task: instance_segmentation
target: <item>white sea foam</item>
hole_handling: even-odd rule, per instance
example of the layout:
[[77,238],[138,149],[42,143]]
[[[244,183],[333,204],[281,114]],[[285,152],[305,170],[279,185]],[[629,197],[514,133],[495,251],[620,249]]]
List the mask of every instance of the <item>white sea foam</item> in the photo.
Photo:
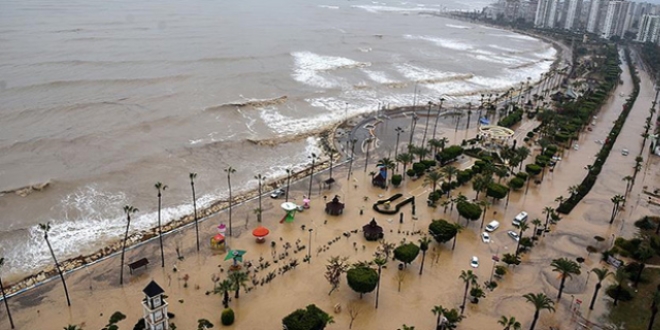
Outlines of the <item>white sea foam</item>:
[[444,38],[428,36],[404,35],[404,38],[412,40],[421,40],[430,42],[440,47],[456,50],[463,51],[473,50],[474,48],[473,46],[459,41]]
[[370,63],[359,62],[346,58],[334,56],[329,56],[321,55],[306,51],[301,52],[295,52],[291,54],[294,58],[295,67],[292,76],[297,81],[311,86],[323,88],[333,88],[341,85],[341,81],[339,78],[330,76],[327,72],[339,69],[362,67],[370,66]]
[[335,10],[340,8],[338,6],[326,5],[319,5],[318,7],[327,9],[331,9]]
[[536,38],[524,35],[516,34],[512,34],[506,33],[508,34],[501,33],[503,34],[488,34],[491,36],[505,37],[513,39],[529,41],[537,41],[538,39]]
[[425,12],[437,12],[440,10],[434,9],[430,9],[423,7],[406,8],[402,7],[397,7],[382,5],[355,5],[351,7],[360,9],[365,10],[371,13],[392,12],[406,13]]
[[395,83],[398,82],[394,80],[389,78],[385,72],[381,71],[376,71],[364,69],[361,70],[368,75],[369,79],[380,84],[384,84]]
[[445,24],[446,27],[458,29],[473,29],[470,27],[462,25],[450,24]]
[[444,72],[432,69],[422,67],[407,63],[397,64],[396,63],[395,67],[403,76],[410,80],[415,81],[429,81],[445,79],[459,74],[450,72]]

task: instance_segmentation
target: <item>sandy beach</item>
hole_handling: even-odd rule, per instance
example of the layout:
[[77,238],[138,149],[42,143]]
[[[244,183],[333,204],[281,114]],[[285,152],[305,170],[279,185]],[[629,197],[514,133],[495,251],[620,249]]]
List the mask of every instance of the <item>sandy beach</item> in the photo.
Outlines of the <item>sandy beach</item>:
[[[297,214],[294,223],[279,223],[284,213],[280,206],[284,199],[263,198],[263,225],[271,231],[264,243],[258,243],[250,233],[257,225],[255,213],[256,199],[233,208],[234,236],[228,239],[229,247],[248,251],[244,258],[259,270],[249,272],[253,282],[229,303],[237,315],[232,329],[281,329],[281,319],[296,309],[313,303],[332,315],[335,321],[327,329],[346,329],[351,320],[349,310],[359,311],[352,325],[356,329],[395,329],[405,323],[420,329],[432,329],[436,322],[431,310],[436,305],[457,309],[462,300],[463,283],[458,277],[461,271],[470,269],[470,257],[477,256],[482,263],[474,270],[481,284],[488,280],[493,266],[491,256],[515,251],[515,242],[505,232],[513,228],[510,220],[523,209],[533,218],[544,218],[543,206],[556,206],[555,197],[568,194],[567,188],[586,176],[584,166],[591,163],[611,127],[633,85],[624,62],[622,81],[598,115],[594,131],[581,134],[578,150],[566,150],[554,171],[546,174],[541,185],[532,184],[527,194],[522,190],[512,194],[507,208],[504,201],[496,202],[487,210],[486,221],[497,219],[502,225],[492,236],[491,244],[481,242],[479,220],[469,224],[458,236],[455,250],[451,250],[451,242],[443,245],[433,242],[426,257],[423,275],[419,275],[421,255],[404,270],[397,270],[398,262],[390,261],[382,273],[379,308],[374,309],[375,293],[366,294],[362,299],[348,287],[344,276],[338,290],[329,295],[330,285],[323,277],[326,261],[332,256],[347,256],[351,262],[371,260],[378,243],[366,241],[359,230],[373,218],[383,227],[386,241],[397,244],[404,240],[416,243],[433,218],[465,224],[465,219],[459,219],[456,211],[444,213],[442,207],[427,207],[425,202],[431,188],[419,180],[406,179],[400,187],[377,188],[371,185],[369,173],[376,170],[376,159],[392,156],[396,127],[406,128],[410,121],[409,113],[371,120],[376,141],[370,146],[370,155],[365,167],[365,153],[358,151],[348,178],[348,162],[333,169],[334,184],[330,190],[319,184],[330,176],[327,170],[314,175],[310,209]],[[224,279],[232,261],[223,261],[227,252],[210,250],[209,242],[219,224],[228,222],[226,210],[200,223],[201,250],[198,254],[195,247],[195,232],[190,228],[165,235],[165,268],[160,267],[158,240],[152,240],[126,251],[127,263],[147,256],[151,263],[148,268],[138,270],[131,276],[125,268],[125,285],[119,286],[119,257],[115,256],[66,275],[73,306],[68,307],[58,278],[8,300],[18,329],[59,329],[69,324],[79,325],[84,329],[102,328],[113,312],[120,311],[128,316],[119,327],[130,329],[141,316],[142,289],[153,279],[164,288],[177,329],[195,329],[199,318],[205,318],[220,327],[221,295],[206,294],[214,288],[213,278]],[[596,235],[607,238],[603,244],[610,244],[614,236],[631,237],[634,232],[633,221],[659,209],[647,203],[641,189],[658,181],[657,158],[650,158],[633,189],[625,209],[611,227],[608,223],[612,196],[625,190],[624,176],[631,174],[634,157],[621,155],[620,150],[626,148],[635,156],[640,152],[641,140],[639,134],[654,94],[653,86],[645,72],[640,72],[642,80],[640,95],[594,187],[586,198],[527,253],[523,254],[522,263],[514,267],[498,282],[498,287],[477,304],[468,304],[460,329],[496,329],[498,317],[513,315],[528,328],[534,310],[521,295],[530,292],[543,292],[554,300],[559,282],[550,265],[551,259],[585,257],[582,274],[568,281],[556,313],[542,312],[537,329],[559,328],[572,330],[582,319],[572,317],[575,298],[587,302],[593,292],[594,277],[589,281],[587,270],[600,265],[600,254],[585,251]],[[404,221],[401,225],[397,216],[385,216],[372,211],[372,203],[397,193],[416,197],[415,216],[410,205],[403,207]],[[438,135],[456,144],[477,134],[477,124],[455,130],[451,117],[439,124]],[[580,307],[583,318],[602,324],[608,298],[602,294],[591,314],[584,303]],[[324,211],[324,203],[336,195],[347,205],[342,216],[329,216]],[[291,186],[290,199],[299,204],[308,192],[309,179],[302,179]],[[526,133],[539,123],[525,119],[516,130],[515,138],[521,146]],[[454,190],[474,199],[475,193],[469,184]],[[462,169],[472,165],[468,156],[453,165]],[[414,140],[422,139],[424,119],[418,123]],[[298,260],[298,267],[283,272],[283,266],[293,260]],[[302,262],[311,246],[311,263]],[[276,276],[268,283],[260,284],[270,273]],[[0,319],[3,328],[9,323],[3,312]],[[338,150],[342,142],[341,138],[336,140]],[[341,312],[332,311],[339,304]]]

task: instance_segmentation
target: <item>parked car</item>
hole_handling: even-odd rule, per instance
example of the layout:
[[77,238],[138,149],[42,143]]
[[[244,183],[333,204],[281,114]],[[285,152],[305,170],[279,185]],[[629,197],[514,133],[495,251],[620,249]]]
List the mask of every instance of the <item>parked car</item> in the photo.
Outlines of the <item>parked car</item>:
[[478,268],[479,264],[479,262],[478,257],[474,256],[471,259],[470,265],[474,268]]
[[481,238],[484,243],[490,243],[490,237],[488,233],[484,232],[481,234]]
[[622,153],[623,156],[627,156],[629,154],[629,150],[627,149],[623,149],[621,153]]
[[518,226],[522,223],[524,222],[528,219],[528,215],[524,210],[517,215],[516,216],[512,222],[512,223],[514,226]]
[[285,195],[286,193],[286,191],[285,190],[280,188],[273,191],[270,196],[272,197],[270,198],[274,198],[276,199],[281,197]]
[[514,231],[511,231],[511,230],[507,232],[508,235],[517,242],[518,242],[520,238],[518,234]]
[[499,228],[500,224],[498,221],[494,220],[493,220],[486,225],[485,230],[489,232],[492,232]]

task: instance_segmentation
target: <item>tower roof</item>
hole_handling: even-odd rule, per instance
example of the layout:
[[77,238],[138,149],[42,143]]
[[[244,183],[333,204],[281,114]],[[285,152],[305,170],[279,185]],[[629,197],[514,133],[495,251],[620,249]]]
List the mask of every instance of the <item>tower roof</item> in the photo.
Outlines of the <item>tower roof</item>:
[[152,280],[143,290],[144,293],[149,297],[154,297],[163,293],[164,293],[164,291],[156,282]]

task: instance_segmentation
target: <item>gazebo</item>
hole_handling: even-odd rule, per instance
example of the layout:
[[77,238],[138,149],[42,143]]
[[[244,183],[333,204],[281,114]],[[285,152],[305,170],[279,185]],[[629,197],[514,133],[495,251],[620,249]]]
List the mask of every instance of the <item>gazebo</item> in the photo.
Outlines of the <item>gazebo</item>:
[[377,224],[375,218],[371,218],[373,219],[367,225],[363,226],[363,233],[365,238],[369,241],[376,241],[383,238],[384,234],[383,233],[383,228]]
[[257,242],[261,243],[265,241],[265,235],[266,237],[269,233],[269,230],[266,228],[262,226],[259,226],[253,230],[253,237],[254,235],[257,239]]
[[337,195],[335,195],[331,202],[326,203],[326,205],[325,212],[330,215],[336,215],[334,216],[340,215],[342,214],[344,209],[345,205],[344,203],[339,202],[339,199]]

